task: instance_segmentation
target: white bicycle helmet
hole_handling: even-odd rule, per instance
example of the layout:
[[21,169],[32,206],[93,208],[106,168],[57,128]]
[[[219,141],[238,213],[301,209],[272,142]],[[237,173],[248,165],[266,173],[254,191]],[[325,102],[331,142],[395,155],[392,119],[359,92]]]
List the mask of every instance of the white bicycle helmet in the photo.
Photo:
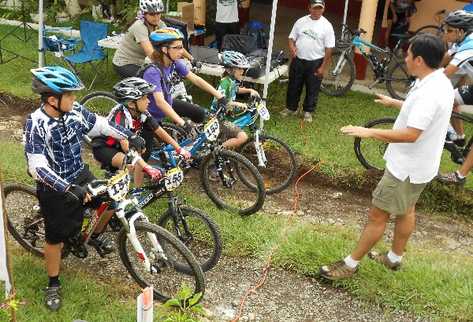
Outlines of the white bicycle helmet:
[[160,0],[140,0],[139,5],[140,10],[144,13],[156,13],[156,12],[160,13],[164,12],[164,6],[162,1]]
[[122,80],[114,85],[113,89],[113,93],[115,97],[122,101],[131,100],[137,100],[153,92],[155,88],[155,86],[141,78],[135,77],[130,77]]
[[239,52],[233,51],[224,51],[222,57],[222,62],[225,67],[236,68],[248,69],[250,67],[250,63],[246,56]]

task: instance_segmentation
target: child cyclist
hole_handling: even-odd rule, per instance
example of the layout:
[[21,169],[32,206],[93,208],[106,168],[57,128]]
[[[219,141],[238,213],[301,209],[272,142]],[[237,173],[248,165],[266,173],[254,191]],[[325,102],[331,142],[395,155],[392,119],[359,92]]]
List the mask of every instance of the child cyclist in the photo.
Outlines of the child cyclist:
[[[249,94],[255,97],[259,97],[259,93],[255,90],[239,86],[245,72],[250,66],[248,59],[241,53],[234,51],[225,51],[222,56],[223,64],[225,68],[225,72],[223,78],[221,79],[217,90],[228,99],[227,110],[228,119],[235,115],[245,111],[247,107],[246,103],[235,102],[237,94]],[[238,147],[245,143],[248,139],[248,135],[238,126],[227,120],[222,125],[222,135],[225,141],[222,145],[226,148],[233,149]],[[211,108],[213,112],[218,109],[216,100],[214,100]]]
[[[27,118],[24,131],[25,153],[29,172],[37,183],[37,195],[44,220],[45,230],[45,239],[44,254],[49,282],[45,292],[45,303],[48,309],[55,311],[61,307],[59,272],[63,242],[77,235],[81,228],[85,207],[96,208],[100,205],[96,202],[91,202],[91,197],[83,186],[95,179],[81,157],[81,142],[86,134],[90,137],[105,135],[121,140],[127,138],[130,145],[139,150],[144,149],[144,140],[122,127],[110,125],[105,118],[99,117],[76,102],[75,92],[84,88],[81,82],[70,70],[58,66],[33,69],[32,90],[41,95],[41,106]],[[113,212],[103,215],[104,219],[97,227],[89,242],[102,255],[113,251],[113,244],[101,233]]]
[[[122,80],[113,86],[113,94],[121,102],[110,111],[108,118],[109,122],[118,124],[131,131],[136,133],[146,130],[153,133],[165,142],[174,146],[177,152],[186,158],[190,158],[190,152],[180,147],[148,112],[148,106],[149,102],[148,95],[154,91],[155,86],[140,78],[134,77],[130,77]],[[115,168],[119,168],[123,162],[125,155],[123,152],[128,152],[128,142],[126,139],[118,140],[112,137],[106,137],[102,136],[94,139],[92,144],[94,157],[103,165]],[[134,176],[135,186],[140,187],[143,181],[143,171],[149,175],[152,180],[157,180],[162,176],[161,171],[150,166],[145,161],[141,160],[137,162],[134,171]]]

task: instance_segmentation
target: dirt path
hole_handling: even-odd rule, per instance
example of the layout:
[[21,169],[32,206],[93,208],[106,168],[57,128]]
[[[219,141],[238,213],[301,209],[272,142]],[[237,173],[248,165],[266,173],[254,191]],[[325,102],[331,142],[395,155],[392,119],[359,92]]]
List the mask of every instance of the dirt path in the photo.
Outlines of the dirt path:
[[[245,308],[241,321],[410,321],[418,319],[403,312],[398,312],[394,315],[387,315],[382,308],[355,299],[347,293],[323,284],[319,281],[279,269],[272,269],[264,286],[251,296]],[[301,183],[300,210],[297,214],[298,220],[328,225],[354,227],[361,229],[365,221],[369,203],[369,196],[319,185],[316,176]],[[262,260],[249,258],[232,258],[224,257],[212,272],[207,274],[207,287],[204,305],[209,311],[209,321],[227,321],[235,315],[238,308],[240,298],[249,287],[255,284],[264,264]],[[471,255],[473,251],[473,224],[458,218],[435,217],[421,212],[418,217],[418,226],[411,243],[435,242],[439,247],[447,252],[458,252]],[[83,261],[68,259],[66,264],[72,268],[79,264],[95,276],[97,271],[89,269],[93,266],[102,268],[98,275],[104,279],[114,276],[123,283],[123,292],[135,296],[137,287],[128,288],[130,281],[119,260],[102,259],[92,256]],[[0,103],[0,140],[12,140],[18,143],[21,139],[21,131],[24,113],[12,108],[7,109]],[[290,189],[282,193],[268,198],[264,207],[265,212],[288,217],[292,210],[293,195]],[[388,229],[385,239],[390,240],[392,229]]]

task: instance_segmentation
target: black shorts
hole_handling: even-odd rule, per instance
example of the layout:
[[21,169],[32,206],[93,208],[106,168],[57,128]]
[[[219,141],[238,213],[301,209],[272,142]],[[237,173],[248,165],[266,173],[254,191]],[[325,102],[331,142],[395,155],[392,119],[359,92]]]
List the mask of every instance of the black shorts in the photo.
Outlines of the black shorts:
[[473,85],[465,85],[455,89],[455,101],[460,105],[473,105]]
[[[37,189],[37,194],[39,201],[41,210],[45,223],[45,230],[46,240],[48,244],[57,244],[64,241],[80,232],[82,224],[84,212],[86,208],[90,208],[97,209],[100,205],[101,201],[95,200],[85,205],[78,202],[66,202],[65,193],[52,190],[42,184],[38,184]],[[86,166],[74,183],[82,186],[96,179]]]
[[95,146],[92,150],[94,158],[102,165],[102,169],[103,168],[115,169],[112,165],[112,160],[114,156],[118,153],[123,153],[123,151],[122,150],[115,147],[111,147],[104,145],[102,146]]

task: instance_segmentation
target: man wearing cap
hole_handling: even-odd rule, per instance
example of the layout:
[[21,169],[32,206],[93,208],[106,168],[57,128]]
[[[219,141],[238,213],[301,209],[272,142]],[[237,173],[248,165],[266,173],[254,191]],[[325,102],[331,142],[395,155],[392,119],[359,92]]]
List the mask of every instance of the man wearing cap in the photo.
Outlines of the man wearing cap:
[[299,102],[304,84],[306,88],[306,96],[303,104],[304,116],[304,120],[308,122],[312,122],[312,113],[315,109],[322,79],[326,68],[329,64],[332,50],[335,46],[335,34],[331,23],[323,16],[325,5],[324,0],[309,0],[309,14],[297,20],[293,27],[289,37],[289,47],[292,60],[289,72],[289,80],[287,92],[286,109],[281,112],[282,116],[295,115],[297,111]]

